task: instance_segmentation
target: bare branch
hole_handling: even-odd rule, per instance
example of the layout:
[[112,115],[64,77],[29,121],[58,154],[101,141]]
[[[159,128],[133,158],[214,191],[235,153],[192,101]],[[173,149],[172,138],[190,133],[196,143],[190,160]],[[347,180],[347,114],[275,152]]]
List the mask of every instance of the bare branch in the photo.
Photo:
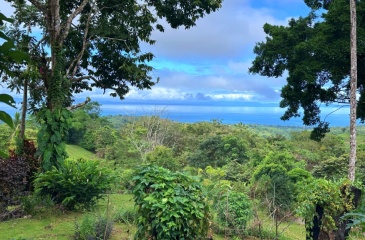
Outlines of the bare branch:
[[90,0],[83,0],[83,1],[76,10],[72,13],[70,15],[67,20],[65,24],[63,33],[61,39],[61,44],[63,44],[63,42],[66,38],[69,32],[69,30],[73,20],[74,20],[77,15],[81,13],[81,12],[89,1]]
[[68,76],[72,68],[73,68],[72,75],[70,76],[74,76],[75,75],[77,70],[80,65],[80,62],[83,55],[88,44],[88,39],[87,37],[90,24],[92,12],[92,10],[90,10],[86,24],[84,32],[83,43],[82,48],[80,52],[76,58],[73,61],[68,69],[67,68],[66,76]]
[[84,75],[86,76],[82,76],[77,78],[71,78],[71,81],[74,83],[84,80],[91,79],[95,81],[96,81],[98,80],[94,77],[89,75]]
[[73,105],[69,107],[67,107],[67,110],[73,110],[75,109],[83,106],[90,102],[91,100],[88,96],[87,98],[84,102],[74,105]]

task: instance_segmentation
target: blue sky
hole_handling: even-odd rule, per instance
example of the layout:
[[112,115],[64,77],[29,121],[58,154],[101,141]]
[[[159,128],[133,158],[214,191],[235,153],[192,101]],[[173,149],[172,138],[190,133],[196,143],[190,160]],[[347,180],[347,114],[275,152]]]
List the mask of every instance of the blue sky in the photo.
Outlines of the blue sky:
[[[151,46],[143,44],[142,49],[146,51],[152,51],[155,55],[155,60],[151,63],[155,69],[152,74],[155,78],[160,77],[160,82],[150,90],[139,91],[133,88],[126,97],[127,100],[161,100],[166,102],[179,100],[184,101],[197,101],[201,100],[210,101],[229,101],[276,102],[280,101],[280,89],[285,83],[285,78],[269,78],[248,74],[248,69],[254,57],[252,51],[256,42],[264,41],[265,37],[262,27],[265,23],[280,25],[286,25],[289,19],[307,15],[309,9],[302,0],[225,0],[221,9],[199,20],[196,27],[186,30],[182,28],[178,29],[170,29],[162,19],[161,23],[165,26],[165,33],[154,32],[152,38],[156,40],[156,44]],[[85,92],[80,94],[76,100],[83,101],[87,95],[97,101],[112,100],[108,94],[102,95],[102,91],[96,89],[92,92]],[[1,11],[7,15],[11,15],[11,9],[6,1],[0,0]],[[8,92],[4,88],[0,92]],[[116,97],[114,101],[120,101]]]

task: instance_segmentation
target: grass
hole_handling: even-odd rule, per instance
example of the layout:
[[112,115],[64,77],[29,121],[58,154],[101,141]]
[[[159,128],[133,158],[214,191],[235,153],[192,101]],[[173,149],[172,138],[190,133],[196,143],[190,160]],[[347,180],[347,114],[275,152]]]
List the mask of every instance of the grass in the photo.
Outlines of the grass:
[[[47,239],[64,240],[68,240],[72,239],[74,233],[75,221],[81,221],[84,214],[106,214],[108,205],[109,216],[114,216],[112,215],[121,210],[132,210],[134,207],[133,196],[130,194],[110,194],[109,197],[99,201],[95,212],[77,212],[59,213],[55,212],[32,217],[28,218],[16,219],[4,222],[0,222],[0,231],[1,235],[0,239],[3,240],[24,238],[28,240]],[[279,233],[284,228],[286,228],[280,239],[297,240],[305,239],[305,231],[304,224],[293,221],[291,222],[285,222],[281,224]],[[135,224],[115,222],[111,240],[127,240],[132,239],[136,230]],[[274,233],[274,224],[272,220],[266,217],[263,222],[263,226],[264,230]],[[358,240],[363,239],[363,235],[358,233],[356,234],[352,234],[351,240]],[[220,240],[233,239],[235,238],[225,238],[224,235],[218,235],[214,234],[214,239]],[[259,239],[254,237],[245,237],[245,239],[254,240]]]
[[[69,212],[67,213],[62,213],[54,215],[53,214],[47,215],[42,215],[28,218],[16,219],[4,222],[0,222],[0,227],[1,239],[23,238],[35,240],[38,239],[46,239],[67,240],[72,239],[74,233],[75,221],[81,221],[83,214],[94,214],[92,213]],[[107,207],[107,203],[109,202],[109,214],[111,214],[121,208],[126,209],[133,209],[133,202],[132,195],[120,194],[111,194],[109,197],[109,201],[105,199],[100,201],[95,213],[105,214]],[[116,222],[114,225],[113,235],[112,239],[132,239],[134,231],[136,231],[135,226]]]
[[66,151],[70,158],[75,159],[81,159],[79,158],[94,160],[101,160],[103,159],[99,158],[93,153],[79,146],[75,145],[66,145]]

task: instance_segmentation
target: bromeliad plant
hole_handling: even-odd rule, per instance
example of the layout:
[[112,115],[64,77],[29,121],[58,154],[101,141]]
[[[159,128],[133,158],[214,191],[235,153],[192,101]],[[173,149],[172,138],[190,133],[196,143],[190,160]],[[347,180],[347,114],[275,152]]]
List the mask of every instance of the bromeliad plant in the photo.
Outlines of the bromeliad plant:
[[180,172],[173,173],[166,169],[160,167],[148,166],[139,170],[134,178],[135,186],[133,191],[135,202],[137,209],[137,232],[134,239],[184,239],[189,240],[202,239],[206,237],[209,225],[209,211],[207,199],[203,193],[202,187],[200,183],[197,179]]

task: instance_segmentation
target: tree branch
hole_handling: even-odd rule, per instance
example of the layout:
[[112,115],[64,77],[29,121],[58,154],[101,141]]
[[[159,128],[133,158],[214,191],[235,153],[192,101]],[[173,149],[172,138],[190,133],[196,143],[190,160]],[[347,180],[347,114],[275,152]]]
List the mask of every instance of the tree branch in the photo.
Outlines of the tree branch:
[[45,13],[45,5],[38,0],[29,0],[37,9],[43,13]]
[[83,106],[90,102],[91,100],[88,96],[87,98],[84,102],[74,105],[71,106],[66,108],[67,110],[71,110],[70,111]]
[[86,76],[82,76],[77,78],[71,78],[71,81],[74,83],[84,80],[91,79],[95,81],[96,83],[97,79],[95,77],[88,75],[84,75]]
[[91,20],[92,10],[90,10],[86,24],[84,33],[82,49],[81,50],[77,57],[73,60],[69,68],[67,69],[66,76],[68,76],[72,68],[73,68],[72,75],[70,76],[74,76],[75,75],[77,70],[80,65],[80,62],[83,55],[85,51],[87,44],[88,46],[88,41],[87,37],[90,23]]
[[77,15],[81,13],[81,12],[89,1],[90,0],[83,0],[83,1],[77,9],[72,13],[71,13],[66,22],[64,26],[63,32],[61,38],[61,44],[63,44],[63,42],[66,38],[69,32],[70,27],[72,23],[72,22]]

